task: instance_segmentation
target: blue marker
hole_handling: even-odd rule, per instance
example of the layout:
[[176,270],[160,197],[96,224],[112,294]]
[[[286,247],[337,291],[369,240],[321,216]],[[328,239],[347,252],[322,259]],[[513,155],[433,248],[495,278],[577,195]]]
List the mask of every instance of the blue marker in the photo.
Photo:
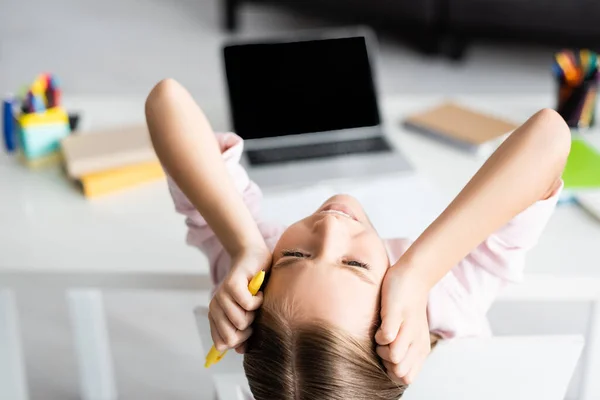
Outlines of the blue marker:
[[557,63],[553,63],[552,65],[552,69],[554,74],[557,78],[562,79],[563,77],[562,71],[560,67]]
[[60,82],[59,80],[55,75],[51,75],[49,82],[49,86],[56,90],[57,88],[58,90],[60,86]]
[[3,100],[3,134],[5,147],[8,152],[12,152],[16,150],[15,119],[13,110],[14,100],[12,94]]
[[43,100],[41,96],[35,94],[32,98],[32,104],[33,112],[41,112],[45,111],[45,105]]

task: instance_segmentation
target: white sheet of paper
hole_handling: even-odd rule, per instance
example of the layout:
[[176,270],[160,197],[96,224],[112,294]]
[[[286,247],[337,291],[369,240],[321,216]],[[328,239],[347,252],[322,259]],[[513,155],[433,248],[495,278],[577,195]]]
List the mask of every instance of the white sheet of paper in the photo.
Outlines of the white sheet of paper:
[[416,174],[409,175],[396,175],[377,177],[369,181],[361,180],[341,180],[318,184],[314,186],[293,190],[266,191],[262,206],[263,217],[289,225],[312,213],[326,200],[333,195],[341,193],[350,194],[359,200],[381,237],[386,238],[415,238],[436,218],[446,205],[441,195],[428,180]]

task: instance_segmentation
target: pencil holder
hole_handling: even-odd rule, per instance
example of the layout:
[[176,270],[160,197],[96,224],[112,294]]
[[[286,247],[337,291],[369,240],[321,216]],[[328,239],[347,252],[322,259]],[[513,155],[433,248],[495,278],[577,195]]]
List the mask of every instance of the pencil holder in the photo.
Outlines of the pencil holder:
[[70,129],[68,116],[64,109],[60,107],[54,107],[41,112],[23,114],[18,117],[18,133],[19,145],[22,159],[28,166],[33,167],[41,166],[59,161],[59,149],[61,140],[70,134]]
[[9,110],[16,122],[16,134],[20,159],[28,166],[34,168],[57,163],[60,159],[60,141],[71,133],[68,113],[61,106],[61,90],[57,76],[45,73],[38,76],[29,87],[24,88],[20,97],[20,112],[15,113],[12,102]]
[[557,110],[571,128],[585,129],[594,126],[595,122],[596,106],[598,86],[598,72],[594,72],[593,74],[579,83],[569,82],[562,78],[558,78],[557,103]]

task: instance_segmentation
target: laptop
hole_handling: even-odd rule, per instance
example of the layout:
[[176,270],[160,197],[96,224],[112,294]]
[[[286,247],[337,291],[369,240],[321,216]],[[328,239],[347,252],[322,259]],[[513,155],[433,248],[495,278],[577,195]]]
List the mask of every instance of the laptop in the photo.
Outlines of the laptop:
[[357,178],[412,170],[408,161],[386,136],[383,128],[378,102],[374,66],[374,36],[366,28],[336,32],[296,35],[290,38],[231,42],[224,46],[224,60],[233,129],[245,140],[245,154],[242,162],[253,180],[262,186],[278,186],[312,184],[319,181],[342,178]]

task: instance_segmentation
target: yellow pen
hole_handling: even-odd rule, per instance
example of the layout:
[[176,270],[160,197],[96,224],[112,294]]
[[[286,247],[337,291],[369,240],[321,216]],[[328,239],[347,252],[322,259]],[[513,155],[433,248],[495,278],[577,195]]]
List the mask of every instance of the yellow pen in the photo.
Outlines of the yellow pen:
[[[257,294],[264,281],[265,277],[265,271],[261,271],[255,275],[251,281],[249,282],[248,289],[253,296]],[[205,368],[209,368],[210,366],[219,362],[225,355],[227,351],[220,353],[213,345],[207,355],[205,361]]]

